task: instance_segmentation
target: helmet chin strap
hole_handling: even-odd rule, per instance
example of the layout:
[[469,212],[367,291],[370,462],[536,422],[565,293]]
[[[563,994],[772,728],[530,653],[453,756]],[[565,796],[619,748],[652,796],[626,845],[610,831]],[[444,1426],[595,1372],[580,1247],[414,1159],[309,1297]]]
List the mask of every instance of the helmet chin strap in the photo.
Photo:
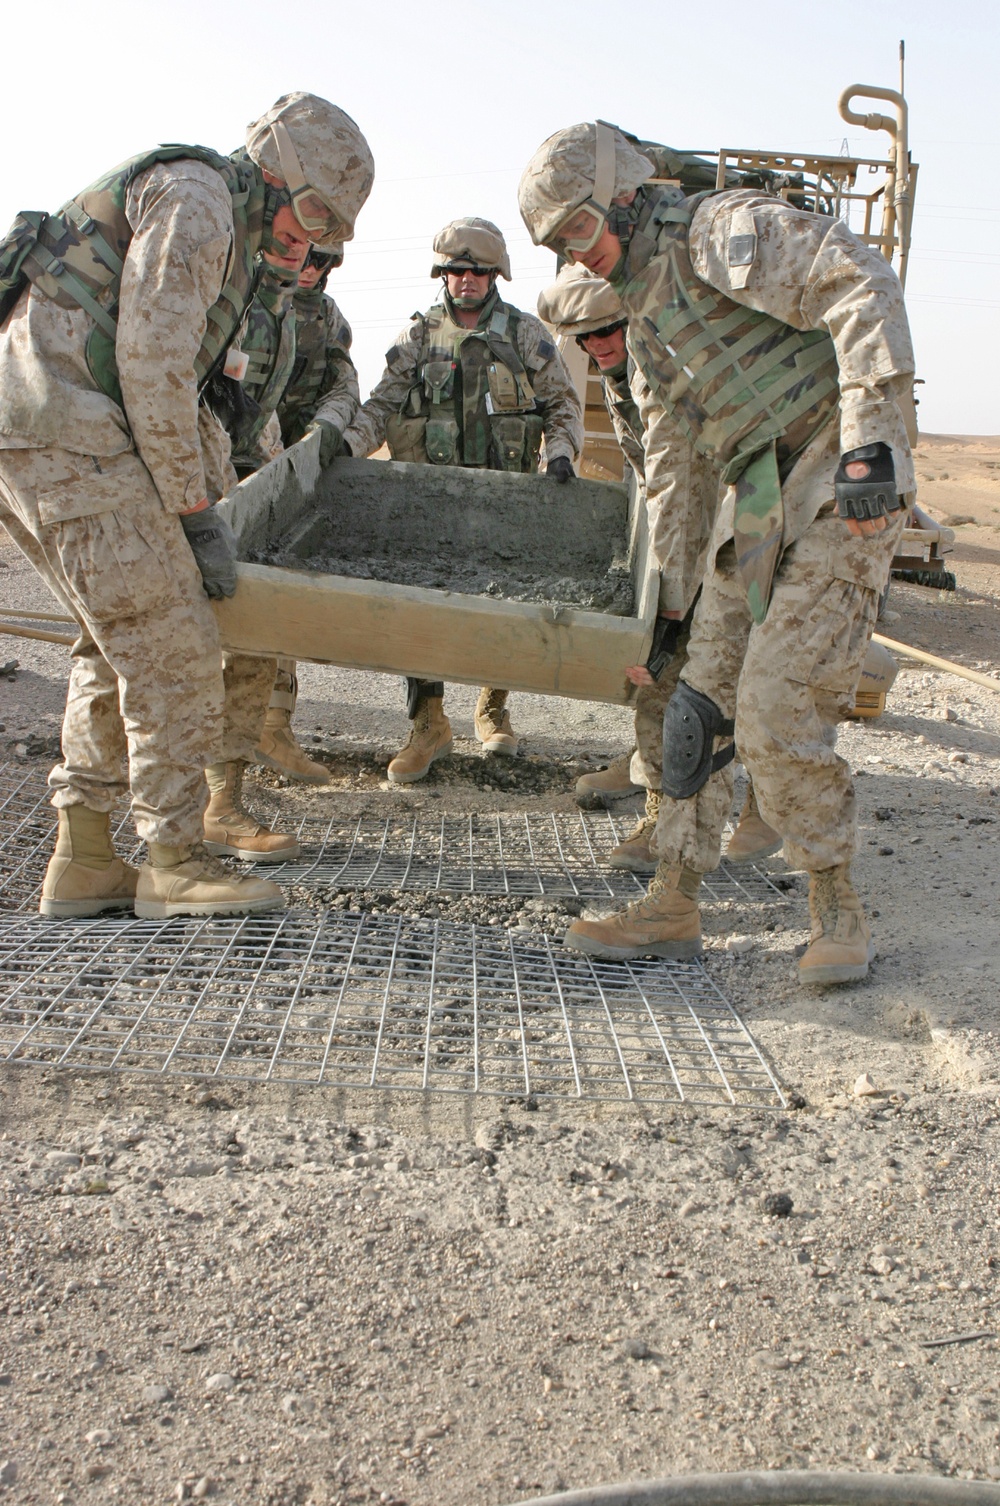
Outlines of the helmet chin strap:
[[261,248],[263,252],[284,256],[287,250],[276,241],[273,231],[274,219],[280,209],[291,205],[291,194],[286,186],[276,186],[264,180],[264,209],[263,232]]

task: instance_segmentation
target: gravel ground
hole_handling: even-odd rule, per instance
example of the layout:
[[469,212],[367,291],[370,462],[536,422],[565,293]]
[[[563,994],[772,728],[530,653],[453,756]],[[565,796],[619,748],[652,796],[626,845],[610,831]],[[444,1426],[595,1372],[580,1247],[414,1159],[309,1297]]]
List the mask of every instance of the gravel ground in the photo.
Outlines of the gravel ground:
[[[443,1506],[509,1502],[558,1489],[675,1472],[774,1466],[916,1471],[1000,1479],[998,1152],[1000,1097],[996,936],[1000,696],[946,674],[904,667],[882,719],[845,727],[841,745],[859,776],[860,881],[880,953],[866,986],[807,995],[795,982],[795,951],[806,939],[805,905],[710,908],[706,967],[735,1003],[793,1097],[788,1113],[669,1110],[192,1084],[6,1068],[0,1081],[0,1501],[78,1503],[212,1498],[238,1506],[372,1502]],[[411,791],[387,786],[383,766],[407,729],[400,682],[304,666],[298,729],[332,773],[329,788],[297,790],[262,772],[256,792],[293,816],[336,803],[346,813],[572,810],[571,779],[627,747],[628,719],[616,708],[518,695],[511,702],[525,752],[508,765],[480,761],[470,735],[474,688],[448,689],[457,753]],[[925,439],[918,454],[924,505],[955,520],[957,593],[894,585],[885,632],[986,671],[1000,663],[1000,448],[995,441]],[[2,656],[22,661],[13,678],[0,672],[0,740],[11,757],[41,768],[61,718],[66,650],[8,639]],[[4,546],[0,587],[6,605],[47,607],[29,569]],[[467,897],[441,913],[517,924],[524,903]],[[365,896],[413,915],[442,908],[441,896]],[[559,932],[568,907],[532,905],[531,923]]]

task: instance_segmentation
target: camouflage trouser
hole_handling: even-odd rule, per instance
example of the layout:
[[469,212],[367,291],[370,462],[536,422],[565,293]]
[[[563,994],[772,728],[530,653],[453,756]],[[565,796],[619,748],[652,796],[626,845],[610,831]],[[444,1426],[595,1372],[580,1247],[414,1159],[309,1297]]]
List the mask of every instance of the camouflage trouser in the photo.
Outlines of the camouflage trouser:
[[634,783],[655,791],[660,789],[662,770],[663,735],[662,726],[664,708],[673,693],[686,662],[688,638],[688,631],[682,631],[678,638],[676,652],[663,671],[660,680],[653,685],[639,687],[635,703],[634,722],[636,748],[631,760],[630,776]]
[[[63,761],[53,769],[49,781],[57,808],[79,803],[106,812],[129,787],[136,827],[141,837],[180,847],[202,840],[202,815],[208,795],[203,768],[220,757],[224,725],[222,661],[215,618],[178,518],[165,511],[146,468],[133,452],[99,458],[52,449],[0,449],[0,517],[9,533],[80,628],[73,650],[62,737]],[[129,784],[123,777],[122,759],[128,754]]]
[[[855,802],[849,766],[835,751],[836,723],[851,707],[891,559],[906,516],[900,512],[883,532],[868,538],[854,538],[829,506],[783,554],[776,571],[770,606],[763,624],[752,624],[731,540],[719,551],[695,613],[683,679],[716,702],[724,715],[736,717],[736,742],[753,783],[764,820],[783,836],[791,865],[815,871],[850,861],[855,851]],[[680,806],[711,805],[716,828],[715,862],[731,800],[732,764]],[[684,861],[703,872],[710,866],[687,855],[685,832],[677,836],[672,817],[679,803],[664,801],[655,838],[661,856]]]
[[278,661],[272,657],[258,657],[227,652],[223,656],[223,667],[225,696],[220,758],[226,762],[238,760],[254,762],[268,706],[274,685]]

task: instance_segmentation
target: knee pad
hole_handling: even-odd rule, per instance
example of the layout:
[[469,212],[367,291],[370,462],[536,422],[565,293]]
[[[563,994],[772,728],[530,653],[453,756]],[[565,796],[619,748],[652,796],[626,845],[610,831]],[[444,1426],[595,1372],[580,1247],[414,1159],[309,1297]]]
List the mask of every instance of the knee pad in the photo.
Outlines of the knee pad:
[[673,799],[686,799],[698,792],[711,776],[735,757],[735,742],[713,753],[714,739],[718,736],[734,736],[734,720],[723,716],[719,707],[708,697],[681,680],[665,709],[663,720],[663,792]]

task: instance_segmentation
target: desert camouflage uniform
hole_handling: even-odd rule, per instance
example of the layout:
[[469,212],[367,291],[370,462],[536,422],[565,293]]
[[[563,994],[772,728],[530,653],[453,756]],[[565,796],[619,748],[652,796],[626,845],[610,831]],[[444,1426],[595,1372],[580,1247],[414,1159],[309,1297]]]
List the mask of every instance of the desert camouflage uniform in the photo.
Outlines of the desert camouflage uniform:
[[176,513],[224,494],[229,451],[225,437],[199,406],[193,370],[207,314],[223,287],[233,234],[232,200],[220,173],[202,161],[182,159],[142,171],[126,190],[125,214],[134,231],[122,273],[116,351],[124,408],[98,387],[87,365],[86,345],[95,323],[85,309],[62,307],[31,285],[0,330],[0,514],[7,529],[81,627],[73,653],[63,733],[63,761],[50,775],[54,804],[106,810],[126,787],[120,763],[126,746],[137,831],[145,838],[178,847],[200,842],[207,794],[203,769],[223,756],[248,756],[254,744],[243,703],[232,707],[224,725],[221,657],[215,620]]
[[298,441],[314,421],[330,422],[345,432],[361,405],[357,372],[350,354],[352,339],[351,327],[334,300],[318,284],[315,288],[295,292],[293,303],[296,319],[296,362],[278,408],[282,440],[286,446]]
[[[486,328],[497,310],[508,310],[516,322],[515,348],[527,372],[543,424],[546,462],[562,457],[575,461],[582,448],[582,410],[573,383],[544,325],[537,318],[503,303],[495,289],[480,312],[477,328]],[[386,357],[386,371],[366,402],[361,405],[345,437],[354,456],[370,455],[385,441],[388,424],[402,411],[408,397],[421,380],[420,361],[428,346],[424,316],[415,315],[411,324],[400,333]],[[450,463],[489,466],[489,436],[476,425],[474,433],[460,422],[460,454]],[[469,329],[466,336],[476,339],[475,332]]]
[[[753,780],[764,819],[782,834],[791,864],[820,871],[849,861],[855,849],[854,804],[849,767],[834,751],[836,721],[853,695],[904,514],[894,513],[883,533],[855,539],[835,513],[834,477],[841,453],[879,440],[891,446],[899,491],[911,498],[915,487],[904,413],[912,386],[913,358],[898,280],[882,256],[866,247],[842,224],[745,190],[711,195],[696,207],[688,238],[695,275],[738,305],[761,311],[800,331],[826,330],[833,339],[839,393],[829,419],[782,467],[783,522],[770,603],[763,621],[753,621],[733,541],[735,489],[729,488],[710,543],[708,575],[694,617],[683,679],[736,719],[736,741]],[[705,872],[718,861],[722,825],[729,808],[730,769],[715,774],[692,801],[663,803],[654,841],[661,858]],[[649,382],[652,404],[674,412],[679,405],[641,332],[664,311],[657,248],[632,241],[640,255],[629,255],[613,282],[630,316],[629,348]],[[666,431],[661,441],[654,413],[647,407],[646,470],[683,479],[691,455]],[[718,836],[709,851],[696,837],[690,806],[715,800]],[[653,519],[654,552],[665,568],[666,604],[683,609],[683,594],[671,595],[670,571],[657,535],[658,523],[673,535],[679,511]]]

